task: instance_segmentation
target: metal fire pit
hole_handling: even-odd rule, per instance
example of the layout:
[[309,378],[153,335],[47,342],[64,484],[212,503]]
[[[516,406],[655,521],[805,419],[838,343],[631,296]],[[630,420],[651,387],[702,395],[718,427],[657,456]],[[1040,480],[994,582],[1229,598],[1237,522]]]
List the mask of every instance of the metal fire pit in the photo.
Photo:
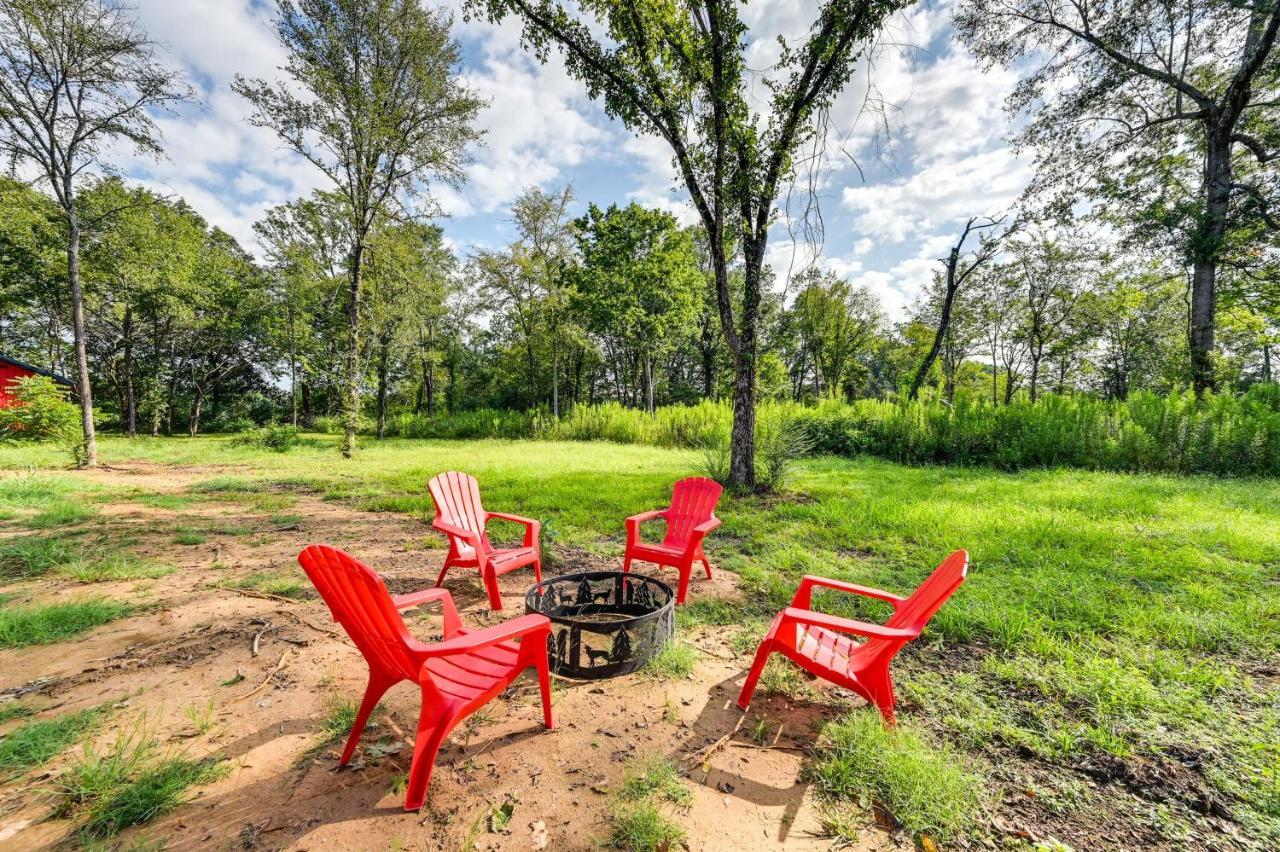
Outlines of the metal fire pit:
[[568,574],[546,580],[531,587],[526,596],[526,612],[543,614],[553,622],[547,644],[551,671],[564,676],[583,679],[602,679],[632,672],[640,668],[672,639],[674,631],[674,593],[670,586],[654,578],[630,573],[601,571]]

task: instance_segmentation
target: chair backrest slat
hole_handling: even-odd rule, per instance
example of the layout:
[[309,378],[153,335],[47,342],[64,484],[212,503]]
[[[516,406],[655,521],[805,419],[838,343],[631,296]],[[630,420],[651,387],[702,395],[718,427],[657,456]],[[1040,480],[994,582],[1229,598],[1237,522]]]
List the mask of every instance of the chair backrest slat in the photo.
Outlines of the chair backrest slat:
[[479,535],[485,547],[489,547],[485,533],[485,511],[482,504],[477,479],[471,475],[454,471],[447,471],[436,476],[429,481],[429,489],[438,517],[445,522],[464,528]]
[[664,516],[667,526],[664,544],[670,546],[680,546],[689,539],[694,527],[711,519],[722,492],[721,484],[707,478],[693,477],[675,482],[670,506]]
[[408,679],[417,679],[416,656],[410,651],[408,631],[383,582],[377,573],[349,554],[327,545],[310,545],[299,554],[298,561],[328,606],[335,621],[342,625],[354,643],[369,660],[379,668]]
[[963,550],[957,550],[948,556],[898,609],[887,622],[886,626],[907,629],[922,629],[937,611],[966,579],[968,566],[968,553]]

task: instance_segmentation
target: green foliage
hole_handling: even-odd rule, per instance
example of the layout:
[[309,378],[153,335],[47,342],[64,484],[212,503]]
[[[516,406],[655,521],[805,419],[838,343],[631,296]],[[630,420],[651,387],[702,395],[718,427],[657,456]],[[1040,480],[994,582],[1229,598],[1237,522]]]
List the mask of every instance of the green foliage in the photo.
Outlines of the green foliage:
[[960,757],[949,750],[933,748],[908,726],[885,727],[878,713],[864,708],[826,726],[811,772],[821,794],[833,800],[852,800],[865,804],[877,803],[914,834],[924,834],[942,841],[951,839],[969,827],[977,816],[979,779],[965,771]]
[[0,580],[26,579],[40,576],[59,566],[72,562],[78,557],[79,549],[65,538],[44,536],[28,536],[17,538],[9,538],[0,543]]
[[283,453],[289,451],[301,441],[300,431],[295,427],[288,425],[272,425],[241,432],[232,439],[232,445],[261,448]]
[[64,602],[18,606],[6,606],[0,609],[0,648],[11,648],[56,642],[72,637],[105,623],[128,615],[135,609],[129,603],[101,598],[86,598]]
[[630,762],[625,769],[622,785],[609,804],[610,841],[615,848],[637,852],[655,852],[671,848],[685,837],[684,831],[663,813],[661,805],[687,808],[692,802],[692,793],[681,780],[674,764],[666,760],[655,758]]
[[[951,406],[927,399],[899,402],[861,400],[851,403],[828,401],[812,407],[786,403],[763,404],[757,416],[758,474],[768,483],[784,477],[799,456],[809,452],[849,456],[865,453],[909,464],[987,465],[1006,470],[1065,467],[1132,472],[1266,476],[1280,475],[1280,392],[1259,384],[1240,397],[1209,394],[1199,400],[1190,392],[1160,396],[1142,391],[1124,401],[1106,401],[1084,396],[1046,395],[1035,403],[1019,401],[999,406],[965,397]],[[512,412],[476,411],[449,417],[393,419],[397,434],[423,438],[532,438],[562,440],[593,440],[705,449],[704,469],[708,476],[727,471],[726,446],[732,412],[728,405],[703,402],[695,406],[665,406],[652,415],[614,403],[578,407],[560,419]]]
[[81,583],[91,583],[141,579],[154,579],[168,575],[175,570],[172,566],[157,563],[140,558],[128,552],[115,552],[100,556],[77,558],[61,566],[59,572]]
[[643,671],[647,676],[661,680],[687,679],[692,675],[698,659],[697,651],[690,645],[676,640],[669,642],[645,664]]
[[25,723],[0,739],[0,779],[44,764],[77,742],[101,722],[106,713],[100,708],[93,708],[73,713],[66,713],[52,718],[33,720]]
[[12,380],[7,391],[16,403],[0,409],[0,441],[51,441],[66,450],[79,464],[82,438],[79,408],[67,400],[67,392],[47,376],[33,375]]
[[178,753],[163,751],[141,718],[132,726],[119,732],[109,747],[101,751],[91,743],[59,778],[60,798],[57,807],[58,813],[79,818],[81,835],[90,839],[112,837],[124,828],[149,822],[184,802],[190,788],[215,781],[226,774],[226,766],[212,759],[194,760]]
[[298,599],[306,596],[308,585],[297,576],[281,572],[257,572],[244,577],[225,581],[219,584],[224,587],[254,591],[277,596]]

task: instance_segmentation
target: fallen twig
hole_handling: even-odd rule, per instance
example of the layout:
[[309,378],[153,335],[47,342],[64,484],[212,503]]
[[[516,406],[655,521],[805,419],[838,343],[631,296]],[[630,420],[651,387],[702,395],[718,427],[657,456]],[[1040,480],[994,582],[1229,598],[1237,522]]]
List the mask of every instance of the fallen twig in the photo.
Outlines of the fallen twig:
[[743,713],[732,730],[698,753],[694,755],[698,762],[705,766],[712,755],[730,741],[733,736],[740,730],[746,718],[747,713]]
[[253,637],[251,648],[251,657],[258,657],[260,640],[264,634],[273,629],[272,622],[268,621],[264,625]]
[[340,638],[340,634],[335,631],[316,625],[307,619],[297,614],[287,610],[277,609],[275,612],[292,618],[307,627],[317,632],[331,636]]
[[240,696],[233,698],[230,703],[235,703],[246,699],[256,694],[268,686],[274,676],[286,667],[291,650],[286,649],[282,654],[277,664],[273,670],[267,674],[263,681],[256,687],[252,690]]
[[228,586],[220,586],[219,588],[245,596],[254,598],[278,601],[288,603],[298,603],[296,600],[282,596],[259,592]]

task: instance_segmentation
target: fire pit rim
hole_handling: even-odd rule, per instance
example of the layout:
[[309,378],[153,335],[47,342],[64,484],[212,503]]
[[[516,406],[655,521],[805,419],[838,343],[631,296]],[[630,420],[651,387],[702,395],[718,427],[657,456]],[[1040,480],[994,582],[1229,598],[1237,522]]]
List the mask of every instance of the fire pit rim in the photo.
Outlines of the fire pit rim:
[[[642,574],[612,570],[599,570],[568,573],[546,578],[530,587],[525,596],[525,611],[546,616],[553,624],[552,634],[548,638],[548,652],[553,671],[562,676],[590,680],[607,678],[635,671],[645,664],[674,637],[675,594],[671,586],[659,579]],[[637,615],[618,610],[625,605],[613,600],[586,613],[580,611],[570,615],[545,611],[539,607],[548,588],[564,586],[575,592],[583,581],[590,583],[610,582],[614,591],[612,597],[626,585],[640,584],[655,591],[663,601],[650,609]],[[581,666],[581,637],[583,632],[613,637],[620,632],[635,634],[638,647],[622,660],[612,659],[602,665],[595,665],[595,656],[588,654],[591,665]],[[595,621],[582,619],[582,614],[617,613],[617,619]],[[567,604],[591,608],[596,604]],[[565,647],[556,648],[557,640]]]

